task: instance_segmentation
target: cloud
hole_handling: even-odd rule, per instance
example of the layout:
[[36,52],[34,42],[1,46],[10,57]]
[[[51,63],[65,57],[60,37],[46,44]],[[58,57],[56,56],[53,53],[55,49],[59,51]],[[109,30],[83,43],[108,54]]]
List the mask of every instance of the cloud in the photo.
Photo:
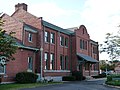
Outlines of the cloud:
[[[92,38],[96,38],[96,40],[99,39],[97,40],[101,42],[102,40],[103,42],[103,38],[105,34],[106,33],[111,32],[109,33],[117,31],[117,28],[115,28],[119,25],[120,21],[120,4],[119,6],[120,0],[88,0],[85,2],[84,9],[80,14],[81,14],[81,18],[83,18],[83,22],[86,23],[90,31],[91,32],[89,32],[92,37]],[[95,33],[97,34],[94,34],[94,36],[91,34]]]
[[39,17],[44,16],[42,17],[48,18],[57,17],[61,16],[65,14],[65,12],[62,8],[58,7],[55,3],[51,2],[53,3],[49,2],[44,2],[36,4],[31,5],[33,4],[29,5],[30,7],[29,6],[29,11]]

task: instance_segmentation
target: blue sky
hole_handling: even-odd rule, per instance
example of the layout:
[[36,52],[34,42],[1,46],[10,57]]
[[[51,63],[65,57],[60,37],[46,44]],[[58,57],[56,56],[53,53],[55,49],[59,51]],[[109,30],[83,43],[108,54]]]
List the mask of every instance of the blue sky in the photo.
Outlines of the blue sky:
[[[112,33],[118,32],[117,31],[120,29],[116,26],[120,25],[120,0],[0,0],[0,12],[3,12],[9,14],[7,15],[11,15],[14,12],[15,8],[14,9],[15,4],[20,3],[26,3],[28,6],[28,11],[38,17],[43,17],[43,19],[54,24],[63,28],[77,27],[81,25],[82,24],[86,26],[87,30],[90,35],[90,38],[100,43],[104,42],[105,34],[109,32]],[[101,56],[103,57],[100,59],[104,59],[108,58],[104,55],[105,57]]]

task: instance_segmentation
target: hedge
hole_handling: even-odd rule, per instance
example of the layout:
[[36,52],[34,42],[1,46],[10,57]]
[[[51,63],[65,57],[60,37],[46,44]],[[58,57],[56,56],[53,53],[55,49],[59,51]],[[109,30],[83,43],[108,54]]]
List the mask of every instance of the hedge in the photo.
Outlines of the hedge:
[[37,75],[31,72],[21,72],[17,73],[15,78],[17,83],[35,83],[38,77]]
[[62,79],[62,81],[75,81],[77,79],[73,76],[63,76]]

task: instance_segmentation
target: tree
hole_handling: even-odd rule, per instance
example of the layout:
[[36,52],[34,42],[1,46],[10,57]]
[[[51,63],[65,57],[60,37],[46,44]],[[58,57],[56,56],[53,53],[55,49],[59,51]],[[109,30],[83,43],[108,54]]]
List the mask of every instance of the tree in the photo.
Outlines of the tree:
[[[112,70],[114,70],[115,66],[115,64],[113,63],[111,63],[111,61],[105,62],[108,60],[100,60],[99,66],[100,64],[100,68],[103,72],[104,70],[105,72],[107,67],[107,71]],[[114,62],[116,62],[116,60],[112,61]]]
[[114,36],[112,34],[108,33],[107,32],[106,37],[104,43],[105,44],[100,44],[100,53],[105,52],[107,53],[112,61],[117,58],[119,57],[120,53],[120,37],[118,35]]
[[5,61],[5,62],[11,60],[15,60],[15,57],[14,59],[13,54],[15,54],[17,49],[15,38],[12,36],[16,33],[15,32],[11,32],[8,34],[5,33],[6,31],[2,29],[2,27],[4,24],[4,23],[0,17],[0,57],[4,56],[6,58]]

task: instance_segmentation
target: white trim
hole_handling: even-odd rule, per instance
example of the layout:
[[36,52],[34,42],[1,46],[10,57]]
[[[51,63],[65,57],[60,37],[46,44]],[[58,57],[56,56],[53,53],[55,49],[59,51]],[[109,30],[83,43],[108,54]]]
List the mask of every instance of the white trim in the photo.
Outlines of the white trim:
[[32,70],[28,69],[27,72],[32,72]]
[[44,70],[44,72],[70,72],[70,70]]

